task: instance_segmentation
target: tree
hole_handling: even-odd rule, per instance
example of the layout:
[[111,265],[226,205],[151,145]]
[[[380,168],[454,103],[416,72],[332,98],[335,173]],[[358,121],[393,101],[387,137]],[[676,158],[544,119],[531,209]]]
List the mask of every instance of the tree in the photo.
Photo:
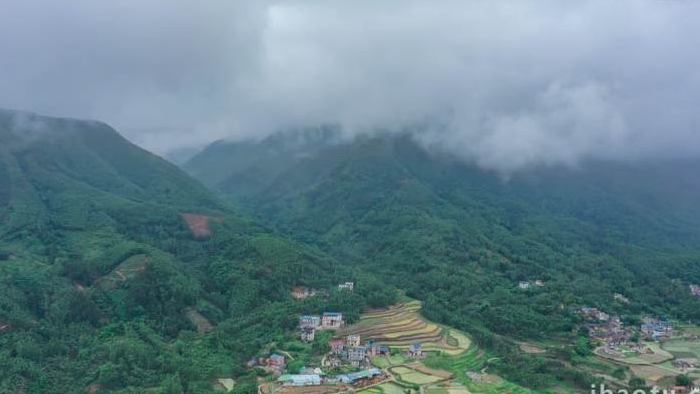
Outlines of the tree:
[[675,381],[676,381],[676,385],[681,386],[689,386],[692,384],[692,380],[688,375],[684,374],[681,374],[676,376]]
[[633,389],[645,389],[647,386],[646,381],[643,379],[638,377],[634,377],[630,379],[629,384],[630,388]]
[[592,347],[588,338],[584,337],[585,336],[580,336],[577,340],[575,346],[575,352],[579,355],[583,357],[588,356],[592,353]]

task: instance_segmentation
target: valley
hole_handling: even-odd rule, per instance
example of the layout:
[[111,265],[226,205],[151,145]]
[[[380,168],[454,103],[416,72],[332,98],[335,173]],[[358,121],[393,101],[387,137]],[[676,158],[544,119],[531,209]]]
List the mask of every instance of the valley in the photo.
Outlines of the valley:
[[[184,164],[208,174],[200,183],[175,166],[139,148],[102,123],[34,116],[32,122],[17,123],[13,112],[0,112],[0,174],[8,185],[0,195],[0,392],[87,391],[121,393],[148,391],[206,393],[220,391],[309,393],[362,391],[366,394],[395,393],[408,389],[424,394],[576,392],[600,381],[620,388],[643,383],[668,387],[679,381],[700,379],[697,367],[699,251],[695,229],[700,220],[692,201],[693,186],[670,197],[643,183],[644,173],[598,163],[575,176],[563,169],[526,174],[506,182],[482,171],[424,149],[405,135],[387,135],[348,141],[337,140],[332,129],[296,138],[289,150],[285,135],[235,148],[240,154],[233,163],[217,165],[218,157],[227,157],[228,145],[220,142],[205,162]],[[321,368],[324,377],[301,386],[292,384],[305,369]],[[695,175],[681,171],[659,182],[695,184]],[[257,175],[243,188],[231,188],[249,168]],[[276,160],[267,165],[256,160],[257,150],[273,152]],[[36,123],[53,132],[27,139]],[[302,315],[329,327],[299,326]],[[668,163],[653,168],[665,175]],[[629,183],[621,193],[619,178]]]
[[[700,212],[688,202],[700,193],[697,179],[683,162],[645,163],[635,167],[616,163],[588,163],[580,169],[556,168],[525,172],[506,180],[437,152],[426,150],[409,135],[399,133],[345,140],[313,130],[279,134],[255,143],[219,142],[195,156],[182,167],[265,224],[301,242],[308,242],[340,260],[353,265],[423,302],[425,315],[431,320],[470,334],[471,343],[494,354],[493,370],[508,380],[541,391],[553,386],[586,387],[601,379],[623,387],[636,377],[668,386],[681,370],[667,370],[664,376],[645,373],[653,364],[636,367],[594,354],[600,334],[591,333],[578,309],[588,306],[606,310],[637,329],[645,316],[667,316],[678,321],[700,322],[698,299],[687,290],[699,279],[696,225],[700,220]],[[357,326],[358,333],[366,332],[383,342],[393,338],[392,327],[433,343],[441,342],[437,328],[414,321],[404,311],[379,334]],[[247,173],[256,173],[255,187],[232,187]],[[245,157],[276,153],[274,165]],[[672,197],[663,191],[671,189],[679,192]],[[235,155],[244,148],[247,155]]]

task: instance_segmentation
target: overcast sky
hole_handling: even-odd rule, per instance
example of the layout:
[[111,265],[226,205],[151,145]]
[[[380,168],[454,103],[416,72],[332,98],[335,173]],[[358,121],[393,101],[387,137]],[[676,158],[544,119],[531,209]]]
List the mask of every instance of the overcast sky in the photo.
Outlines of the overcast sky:
[[417,123],[439,125],[419,136],[426,144],[456,153],[485,167],[505,171],[538,164],[574,164],[582,159],[700,155],[700,1],[592,0],[571,1],[485,0],[433,1],[389,0],[247,1],[135,0],[129,1],[61,0],[4,0],[0,14],[0,107],[27,110],[53,115],[99,119],[108,122],[133,141],[158,153],[224,138],[260,136],[285,127],[339,122],[352,133],[381,128],[397,129]]

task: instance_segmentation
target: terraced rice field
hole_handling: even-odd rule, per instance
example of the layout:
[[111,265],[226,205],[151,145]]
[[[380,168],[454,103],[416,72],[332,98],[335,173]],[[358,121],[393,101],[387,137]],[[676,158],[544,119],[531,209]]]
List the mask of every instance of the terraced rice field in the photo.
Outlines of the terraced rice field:
[[691,341],[683,339],[675,339],[664,343],[661,345],[654,343],[648,345],[654,352],[654,354],[633,354],[616,357],[606,354],[602,354],[600,349],[595,350],[597,355],[628,365],[633,374],[650,382],[656,383],[663,379],[667,379],[686,372],[692,378],[696,378],[700,377],[699,370],[683,371],[673,366],[671,361],[675,358],[681,358],[696,359],[700,358],[700,341]]
[[445,378],[438,376],[427,374],[411,368],[399,366],[400,367],[394,367],[389,370],[395,376],[401,381],[414,384],[422,385],[426,384],[435,383],[444,380]]
[[375,357],[372,362],[380,368],[388,370],[395,378],[397,382],[384,384],[360,391],[361,394],[404,394],[403,384],[421,386],[423,394],[463,394],[498,393],[531,394],[532,392],[493,375],[487,375],[479,382],[473,382],[466,375],[466,371],[481,372],[486,367],[488,356],[473,345],[468,336],[458,330],[433,323],[426,320],[420,315],[421,305],[419,301],[411,301],[383,310],[376,310],[363,314],[358,323],[338,331],[338,336],[353,335],[361,335],[362,341],[371,340],[395,350],[402,350],[417,342],[422,343],[424,352],[436,351],[428,357],[436,357],[438,361],[431,369],[422,363],[397,354],[387,357]]
[[405,394],[404,391],[404,387],[397,385],[399,384],[391,383],[385,383],[378,386],[377,385],[378,390],[379,388],[383,394]]
[[482,353],[475,347],[471,347],[468,351],[456,358],[453,364],[453,369],[456,374],[462,374],[468,371],[479,371],[483,369],[486,363],[486,360]]
[[634,365],[629,368],[637,376],[642,378],[649,382],[657,382],[662,379],[669,376],[675,376],[681,373],[681,372],[672,367],[668,366],[660,365]]
[[373,311],[363,314],[359,323],[339,331],[339,336],[354,335],[360,335],[363,340],[372,340],[382,345],[400,349],[406,349],[411,345],[418,342],[423,344],[423,351],[443,351],[453,355],[464,352],[471,344],[469,338],[456,330],[445,328],[426,320],[420,315],[421,305],[419,301],[411,301],[383,310]]
[[674,355],[663,349],[657,343],[651,343],[647,345],[653,352],[652,354],[638,354],[635,352],[622,352],[621,354],[617,355],[610,354],[604,351],[602,347],[595,350],[595,354],[601,357],[610,359],[614,361],[630,365],[653,365],[662,363],[673,359]]
[[669,352],[678,358],[693,358],[700,359],[700,341],[694,340],[679,339],[677,340],[671,340],[663,344],[663,349]]
[[425,394],[470,394],[470,391],[463,385],[458,383],[450,382],[437,385],[428,386],[425,390]]
[[358,394],[405,394],[404,387],[396,383],[392,382],[388,382],[380,385],[375,386],[365,389],[359,391]]
[[392,355],[390,356],[382,356],[373,358],[372,362],[376,366],[384,369],[393,366],[401,365],[405,363],[407,359],[401,355]]

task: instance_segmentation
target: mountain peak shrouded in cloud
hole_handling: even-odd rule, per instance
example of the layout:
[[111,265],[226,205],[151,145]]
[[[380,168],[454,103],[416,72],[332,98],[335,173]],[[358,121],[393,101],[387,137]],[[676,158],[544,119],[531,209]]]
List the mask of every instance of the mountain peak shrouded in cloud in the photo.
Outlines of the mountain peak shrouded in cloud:
[[162,154],[222,139],[260,139],[277,130],[329,123],[340,124],[348,134],[381,129],[401,130],[420,124],[436,124],[417,138],[428,145],[455,153],[486,168],[507,172],[538,165],[574,165],[583,159],[700,156],[700,115],[695,107],[700,97],[700,25],[696,24],[700,3],[685,1],[502,1],[383,1],[322,2],[310,1],[251,1],[194,3],[185,1],[109,2],[36,0],[6,4],[0,19],[0,105],[62,116],[101,119],[113,124],[134,142]]

